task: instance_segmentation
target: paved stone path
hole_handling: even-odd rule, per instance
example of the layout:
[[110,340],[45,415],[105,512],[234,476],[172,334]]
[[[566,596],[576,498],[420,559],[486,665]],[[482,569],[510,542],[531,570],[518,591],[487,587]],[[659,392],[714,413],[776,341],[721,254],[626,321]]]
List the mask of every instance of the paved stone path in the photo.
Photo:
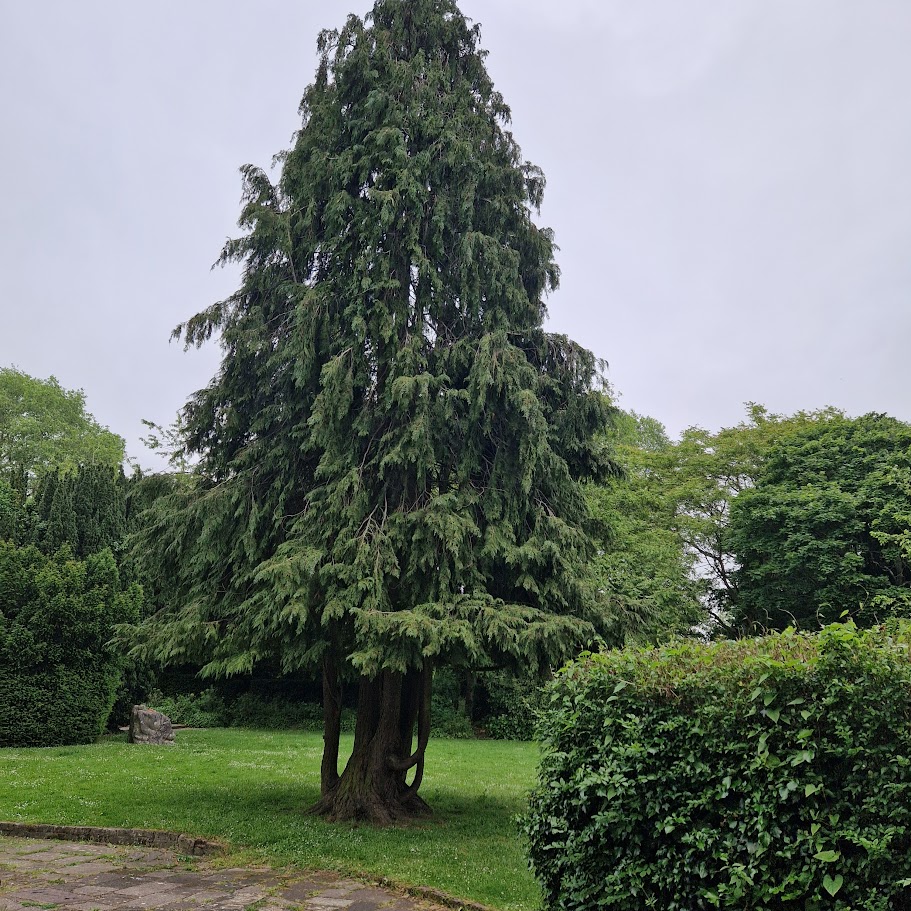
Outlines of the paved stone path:
[[0,911],[51,911],[121,911],[289,911],[431,911],[436,906],[333,874],[295,874],[263,869],[224,869],[198,858],[183,859],[169,850],[27,839],[0,835]]

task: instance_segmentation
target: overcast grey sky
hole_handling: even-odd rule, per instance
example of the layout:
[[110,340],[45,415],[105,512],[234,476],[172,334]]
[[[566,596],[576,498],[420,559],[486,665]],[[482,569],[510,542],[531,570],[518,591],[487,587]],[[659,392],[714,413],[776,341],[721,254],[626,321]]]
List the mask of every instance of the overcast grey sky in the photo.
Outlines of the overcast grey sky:
[[[692,423],[714,428],[738,422],[749,399],[784,413],[834,404],[855,415],[876,409],[911,421],[911,53],[911,2],[904,0],[461,0],[464,13],[481,23],[492,77],[513,110],[513,130],[527,158],[543,167],[549,182],[541,221],[556,230],[564,282],[550,303],[550,329],[568,333],[606,359],[622,405],[661,419],[673,435]],[[168,424],[187,396],[215,373],[219,349],[185,352],[168,338],[174,325],[233,290],[237,274],[209,270],[239,213],[240,164],[268,164],[298,126],[297,104],[314,71],[316,34],[370,8],[367,0],[165,0],[141,5],[113,0],[0,0],[3,204],[0,208],[0,363],[84,389],[95,418],[127,438],[129,454],[153,465],[139,443],[142,417]]]

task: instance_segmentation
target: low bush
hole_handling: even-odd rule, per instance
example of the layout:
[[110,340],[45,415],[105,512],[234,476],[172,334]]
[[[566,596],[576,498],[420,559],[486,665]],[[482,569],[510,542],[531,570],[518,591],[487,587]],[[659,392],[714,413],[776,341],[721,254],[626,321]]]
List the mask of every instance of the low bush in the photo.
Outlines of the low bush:
[[217,694],[214,689],[210,688],[200,693],[181,694],[174,696],[165,696],[158,690],[153,690],[148,694],[147,705],[167,715],[173,724],[204,728],[226,726],[227,713],[224,699]]
[[486,673],[481,679],[486,716],[483,721],[483,729],[489,737],[494,739],[528,741],[534,739],[539,716],[543,701],[543,691],[540,681],[524,677],[517,677],[502,671]]
[[[280,697],[266,697],[246,692],[227,703],[228,725],[235,727],[258,729],[279,730],[293,728],[315,731],[323,731],[323,709],[321,704],[303,702]],[[353,711],[347,708],[342,710],[341,728],[344,733],[354,731],[355,715]]]
[[439,705],[434,703],[431,710],[432,728],[432,736],[461,739],[472,739],[475,735],[472,724],[463,711],[446,704]]
[[[203,728],[216,727],[232,727],[269,730],[297,729],[319,731],[323,729],[323,711],[321,705],[274,697],[267,697],[251,693],[244,693],[232,698],[224,697],[213,687],[198,693],[184,693],[166,696],[159,690],[152,690],[147,701],[149,706],[167,715],[174,724]],[[355,713],[347,708],[342,711],[342,731],[349,732],[354,731]]]
[[[168,715],[174,723],[194,727],[234,727],[271,730],[296,729],[321,731],[323,724],[322,706],[319,701],[321,684],[300,676],[285,675],[267,666],[257,669],[256,673],[218,681],[201,692],[197,667],[159,669],[155,675],[141,665],[134,669],[129,666],[112,715],[112,723],[126,724],[133,701],[143,701]],[[441,666],[434,671],[432,706],[432,737],[470,739],[476,737],[475,724],[487,738],[507,740],[533,740],[543,692],[539,681],[498,671],[472,675]],[[342,731],[353,732],[356,718],[354,709],[347,705],[342,714]],[[474,707],[474,722],[468,713]]]
[[442,666],[434,669],[431,712],[433,736],[465,739],[474,738],[474,731],[471,720],[466,713],[463,689],[463,677],[450,667]]
[[50,558],[33,547],[18,548],[8,541],[0,543],[0,739],[0,746],[49,746],[92,742],[102,733],[113,703],[121,671],[121,659],[109,646],[115,624],[136,620],[142,594],[138,586],[123,587],[114,558],[108,549],[76,561],[66,547]]
[[323,721],[322,705],[312,703],[303,703],[280,698],[269,698],[250,693],[244,693],[229,702],[229,725],[238,727],[268,729],[278,730],[296,727],[311,730],[321,729]]
[[684,643],[653,651],[632,651],[586,656],[564,670],[550,688],[542,728],[544,751],[539,779],[524,823],[532,861],[549,909],[660,908],[664,911],[707,909],[850,909],[870,911],[911,908],[911,672],[909,626],[897,625],[860,633],[851,625],[833,625],[815,636],[787,632],[759,639],[710,644]]

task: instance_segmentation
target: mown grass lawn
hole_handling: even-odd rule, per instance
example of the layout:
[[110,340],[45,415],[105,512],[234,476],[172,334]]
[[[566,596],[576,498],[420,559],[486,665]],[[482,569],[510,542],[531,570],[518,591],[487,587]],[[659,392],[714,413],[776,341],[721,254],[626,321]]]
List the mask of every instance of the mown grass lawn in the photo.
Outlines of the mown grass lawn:
[[[430,886],[502,909],[533,909],[541,904],[538,889],[526,863],[515,821],[534,778],[538,755],[535,744],[495,741],[430,740],[422,794],[435,810],[435,818],[418,824],[383,830],[328,824],[302,812],[318,798],[321,735],[303,732],[271,732],[223,729],[178,731],[176,747],[131,746],[122,738],[108,738],[92,746],[0,750],[0,820],[164,829],[223,839],[255,860],[299,867],[323,868],[387,878],[404,884]],[[342,741],[342,751],[351,747],[350,737]]]

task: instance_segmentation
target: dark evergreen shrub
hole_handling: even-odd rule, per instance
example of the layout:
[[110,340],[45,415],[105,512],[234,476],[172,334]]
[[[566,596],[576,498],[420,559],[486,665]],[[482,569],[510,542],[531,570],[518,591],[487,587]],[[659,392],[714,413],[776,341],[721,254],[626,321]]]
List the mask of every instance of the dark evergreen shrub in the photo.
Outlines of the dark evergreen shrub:
[[882,911],[911,907],[911,661],[908,654],[909,626],[896,625],[860,633],[853,626],[833,625],[815,636],[786,632],[761,639],[711,644],[684,643],[653,651],[629,651],[584,657],[564,670],[551,687],[543,724],[544,758],[525,824],[532,861],[550,909],[651,908],[674,911],[720,908]]
[[0,542],[0,746],[43,746],[92,742],[101,734],[113,703],[121,669],[120,659],[109,646],[115,624],[136,620],[142,591],[136,586],[122,587],[115,559],[108,549],[78,561],[65,548],[50,558],[34,547],[18,548],[8,542]]
[[[247,692],[226,703],[226,714],[228,726],[277,730],[293,728],[314,731],[322,731],[324,722],[322,704],[295,700],[279,696],[266,696]],[[342,709],[341,722],[342,732],[353,732],[355,723],[355,712],[347,707]]]
[[79,559],[108,548],[118,552],[126,532],[126,491],[128,483],[121,469],[116,471],[106,465],[83,465],[72,471],[66,472],[59,470],[50,471],[41,480],[37,488],[33,510],[34,516],[33,541],[45,554],[52,554],[66,544]]
[[26,520],[25,510],[22,501],[21,495],[4,479],[0,477],[0,540],[19,541],[23,533]]
[[484,713],[483,728],[491,739],[530,741],[534,739],[543,697],[542,681],[526,677],[518,677],[503,671],[484,673],[480,678],[481,692],[480,704]]
[[465,681],[465,671],[441,665],[433,670],[433,687],[431,703],[432,737],[468,739],[475,737],[471,720],[468,716],[464,689]]

